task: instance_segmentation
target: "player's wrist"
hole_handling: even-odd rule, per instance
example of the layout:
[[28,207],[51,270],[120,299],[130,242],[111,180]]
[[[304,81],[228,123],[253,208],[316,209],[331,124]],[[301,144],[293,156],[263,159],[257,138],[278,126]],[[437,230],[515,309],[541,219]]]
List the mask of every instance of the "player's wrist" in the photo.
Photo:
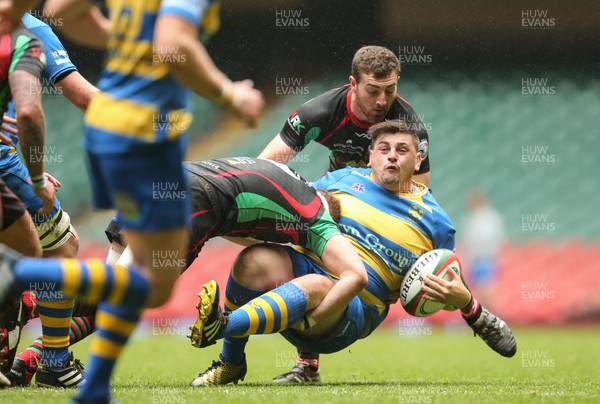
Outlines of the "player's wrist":
[[460,308],[459,306],[460,310],[464,310],[468,308],[472,305],[473,301],[473,297],[471,293],[469,291],[469,299],[467,304],[461,307]]
[[47,180],[46,175],[42,174],[38,176],[32,176],[31,179],[31,186],[34,188],[44,188],[46,184]]
[[233,84],[230,80],[223,81],[221,93],[218,98],[215,99],[215,103],[221,106],[229,106],[233,105],[234,95],[234,89]]

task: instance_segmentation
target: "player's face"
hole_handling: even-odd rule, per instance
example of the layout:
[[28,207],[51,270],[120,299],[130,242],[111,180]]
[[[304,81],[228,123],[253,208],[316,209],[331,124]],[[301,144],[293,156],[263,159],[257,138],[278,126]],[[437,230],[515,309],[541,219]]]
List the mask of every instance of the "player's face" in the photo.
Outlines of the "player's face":
[[372,178],[376,183],[393,192],[399,192],[402,184],[410,184],[414,172],[420,166],[421,156],[417,151],[411,136],[403,133],[395,133],[393,134],[383,134],[379,136],[370,153],[370,160],[369,165],[372,169]]
[[393,104],[396,92],[398,77],[395,72],[391,72],[386,78],[375,78],[373,74],[365,74],[361,73],[358,81],[352,76],[350,76],[350,83],[354,92],[353,96],[352,111],[358,118],[369,123],[375,123],[383,121],[388,112]]

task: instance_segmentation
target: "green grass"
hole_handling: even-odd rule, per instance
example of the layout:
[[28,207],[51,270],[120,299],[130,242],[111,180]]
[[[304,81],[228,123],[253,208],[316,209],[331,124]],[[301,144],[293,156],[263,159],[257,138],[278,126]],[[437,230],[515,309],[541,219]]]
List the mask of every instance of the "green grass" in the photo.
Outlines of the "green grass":
[[[117,367],[113,388],[115,398],[124,403],[281,403],[404,403],[557,402],[600,402],[600,328],[564,328],[516,329],[519,352],[513,359],[503,358],[489,350],[479,338],[474,338],[462,328],[456,331],[424,327],[422,332],[425,336],[408,338],[393,330],[377,330],[373,335],[334,355],[326,355],[321,359],[322,384],[310,386],[275,386],[270,381],[273,376],[288,370],[294,359],[294,349],[280,336],[258,337],[249,343],[247,353],[249,370],[245,380],[238,385],[209,388],[192,388],[187,385],[197,373],[206,369],[217,356],[219,347],[198,350],[190,347],[183,337],[156,337],[135,340],[129,345]],[[0,403],[46,403],[65,402],[74,392],[32,387],[0,391]],[[76,356],[85,359],[88,344],[75,347]]]

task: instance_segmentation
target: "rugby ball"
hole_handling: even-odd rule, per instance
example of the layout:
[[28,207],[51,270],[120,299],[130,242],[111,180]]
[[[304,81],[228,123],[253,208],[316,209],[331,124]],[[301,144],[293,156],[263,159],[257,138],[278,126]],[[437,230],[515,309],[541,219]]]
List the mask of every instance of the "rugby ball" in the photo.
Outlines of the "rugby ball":
[[460,275],[461,267],[459,259],[455,253],[446,249],[435,249],[421,255],[415,262],[403,278],[400,289],[400,300],[402,305],[406,312],[413,316],[420,317],[425,317],[433,314],[444,308],[444,304],[424,298],[424,293],[422,289],[424,278],[427,274],[433,274],[449,281],[448,270],[452,270]]

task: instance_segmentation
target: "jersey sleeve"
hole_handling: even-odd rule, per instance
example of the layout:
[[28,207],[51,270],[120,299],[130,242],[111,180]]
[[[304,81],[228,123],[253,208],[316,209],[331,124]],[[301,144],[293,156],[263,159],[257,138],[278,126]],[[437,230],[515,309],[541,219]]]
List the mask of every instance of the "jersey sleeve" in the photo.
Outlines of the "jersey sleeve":
[[331,113],[331,107],[327,105],[330,98],[330,92],[328,92],[308,101],[297,109],[291,113],[280,132],[280,136],[285,143],[296,152],[303,150],[310,142],[314,140],[318,141],[319,137],[327,132],[328,118]]
[[435,231],[433,239],[433,243],[434,249],[444,248],[455,252],[455,229],[450,220],[447,214],[442,210],[438,217],[435,227]]
[[328,191],[330,187],[337,183],[340,179],[342,177],[342,173],[348,169],[344,168],[336,171],[326,173],[325,175],[315,182],[311,184],[315,189],[322,189]]
[[307,237],[307,248],[312,251],[320,257],[321,257],[327,241],[332,237],[341,233],[338,226],[328,212],[326,211],[320,219],[310,227]]
[[13,51],[10,64],[9,73],[20,70],[30,73],[36,77],[41,78],[46,65],[46,57],[44,47],[40,40],[24,28],[16,30],[13,34]]
[[71,61],[67,51],[49,26],[43,22],[27,13],[22,19],[24,26],[37,37],[43,44],[46,50],[47,63],[44,75],[48,80],[51,85],[55,85],[57,81],[63,78],[69,73],[77,70],[75,66]]
[[344,192],[349,186],[353,173],[367,176],[371,169],[367,169],[352,167],[345,167],[335,171],[327,173],[317,181],[310,184],[316,189],[322,189],[329,192],[339,191]]
[[158,15],[160,16],[169,15],[173,15],[178,16],[186,20],[195,26],[199,26],[210,4],[210,0],[162,0]]

